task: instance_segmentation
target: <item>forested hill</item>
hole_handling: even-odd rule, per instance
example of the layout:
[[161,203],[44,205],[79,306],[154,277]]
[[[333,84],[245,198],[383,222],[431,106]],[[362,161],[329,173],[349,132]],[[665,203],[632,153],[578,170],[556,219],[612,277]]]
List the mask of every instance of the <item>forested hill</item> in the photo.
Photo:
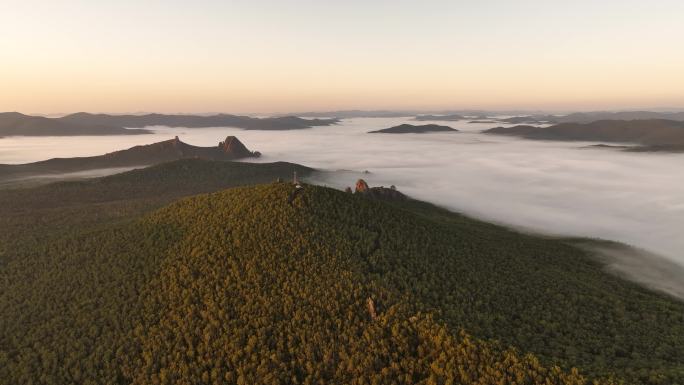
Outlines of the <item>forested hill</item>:
[[225,161],[215,161],[192,158],[174,161],[103,177],[74,181],[59,182],[31,188],[0,189],[0,214],[6,214],[11,211],[33,211],[45,207],[56,208],[68,205],[77,206],[91,203],[132,201],[138,199],[157,199],[163,197],[178,197],[216,191],[231,187],[270,182],[279,179],[291,179],[295,171],[300,177],[305,177],[315,170],[301,165],[285,162],[263,163],[252,163]]
[[123,221],[129,221],[182,197],[250,184],[268,183],[278,179],[291,179],[294,171],[302,178],[313,172],[311,168],[286,162],[266,163],[249,163],[225,161],[212,161],[197,159],[185,159],[104,177],[75,181],[59,182],[31,188],[0,188],[0,267],[2,263],[2,256],[31,249],[37,245],[48,244],[68,234],[77,234]]
[[[684,304],[603,272],[600,265],[583,252],[556,240],[523,235],[410,200],[388,202],[306,184],[295,196],[291,183],[272,183],[186,198],[138,219],[85,228],[48,243],[27,241],[0,254],[0,383],[269,384],[398,384],[586,384],[586,380],[614,375],[631,383],[674,384],[684,381]],[[577,365],[586,378],[569,369]]]

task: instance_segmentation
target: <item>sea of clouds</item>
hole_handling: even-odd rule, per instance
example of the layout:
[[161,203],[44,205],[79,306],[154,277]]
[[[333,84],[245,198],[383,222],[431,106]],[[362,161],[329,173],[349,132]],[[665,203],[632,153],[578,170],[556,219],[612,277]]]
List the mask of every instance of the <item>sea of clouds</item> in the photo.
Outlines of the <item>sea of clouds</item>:
[[104,137],[0,138],[0,163],[19,163],[55,157],[95,155],[140,144],[151,143],[178,135],[185,142],[196,145],[215,145],[227,135],[237,135],[250,149],[262,151],[263,157],[257,162],[290,161],[329,171],[316,174],[312,181],[338,188],[351,187],[360,176],[371,185],[394,185],[405,194],[469,215],[532,231],[553,235],[597,237],[627,243],[663,256],[684,266],[684,154],[632,153],[603,148],[587,148],[593,143],[536,141],[483,134],[479,132],[495,125],[463,122],[434,122],[449,125],[461,131],[454,133],[407,134],[367,134],[368,131],[405,123],[425,124],[430,122],[413,122],[408,118],[362,118],[345,120],[335,126],[289,131],[251,131],[229,128],[198,129],[155,127],[156,133],[151,135]]

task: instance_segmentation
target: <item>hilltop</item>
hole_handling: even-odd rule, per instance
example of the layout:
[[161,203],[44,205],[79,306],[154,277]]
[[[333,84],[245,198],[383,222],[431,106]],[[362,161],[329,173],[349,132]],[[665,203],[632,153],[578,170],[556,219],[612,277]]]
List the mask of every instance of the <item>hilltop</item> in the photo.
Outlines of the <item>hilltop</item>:
[[30,116],[15,112],[0,113],[0,137],[5,136],[74,136],[97,135],[135,135],[152,133],[148,130],[136,129],[127,129],[113,125],[97,123],[74,122],[37,116]]
[[459,131],[451,127],[433,124],[421,125],[402,124],[400,125],[384,129],[370,131],[367,133],[385,133],[394,134],[417,133],[440,132],[454,132]]
[[179,160],[99,178],[91,178],[74,181],[64,181],[27,188],[8,188],[0,189],[0,247],[0,265],[4,254],[23,248],[15,245],[27,242],[34,247],[38,242],[48,244],[66,233],[80,233],[127,218],[136,218],[182,197],[250,184],[268,183],[280,179],[290,179],[295,171],[301,178],[310,175],[314,170],[304,166],[285,162],[265,163],[253,163],[226,161],[215,161],[192,158]]
[[140,128],[150,126],[184,127],[191,128],[218,127],[234,127],[249,130],[289,130],[310,128],[316,126],[329,126],[337,123],[338,119],[305,119],[293,116],[262,118],[224,114],[219,114],[206,116],[200,115],[176,115],[160,114],[126,115],[93,114],[82,112],[61,117],[60,121],[72,122],[82,124],[102,124],[126,127]]
[[249,151],[238,138],[233,136],[229,136],[215,147],[203,147],[195,146],[182,142],[177,136],[173,139],[146,145],[135,146],[131,148],[101,155],[88,157],[57,158],[31,163],[15,165],[0,164],[0,182],[4,179],[47,174],[55,174],[89,170],[152,165],[180,159],[195,158],[211,160],[232,160],[260,156],[260,152]]
[[291,179],[294,171],[301,177],[305,177],[312,173],[313,169],[300,165],[286,162],[264,163],[253,163],[210,160],[195,158],[178,160],[98,178],[92,178],[76,181],[66,181],[28,188],[0,189],[0,214],[6,215],[17,210],[24,212],[29,209],[32,211],[47,207],[54,208],[65,206],[82,205],[95,203],[131,201],[138,199],[152,200],[173,198],[215,191],[231,187],[269,182],[279,179]]
[[612,142],[631,143],[642,145],[655,150],[662,145],[664,149],[668,146],[684,146],[684,121],[660,120],[603,120],[585,124],[575,123],[563,123],[547,127],[541,127],[526,125],[522,125],[510,127],[497,127],[485,131],[483,133],[516,136],[528,139],[547,140]]
[[[75,222],[60,212],[49,242],[18,230],[12,236],[11,247],[0,248],[0,305],[4,310],[0,315],[0,378],[17,382],[82,383],[90,381],[116,383],[331,383],[472,383],[585,384],[587,378],[619,377],[641,384],[674,384],[684,379],[684,304],[604,272],[601,265],[586,252],[558,240],[521,234],[405,198],[388,201],[366,197],[364,185],[356,195],[306,184],[292,200],[293,184],[275,183],[233,189],[183,199],[154,212],[138,211],[139,200],[185,184],[183,178],[193,178],[206,165],[226,170],[235,163],[185,160],[97,180],[39,187],[46,193],[54,192],[59,202],[66,196],[97,197],[96,186],[104,184],[100,191],[121,190],[126,184],[140,191],[128,201],[112,200],[111,219],[88,218],[103,211],[79,209],[76,197],[63,206],[83,216]],[[1,215],[7,226],[45,226],[47,219],[27,220],[18,200],[37,195],[34,189],[9,191],[1,207],[14,215]],[[241,175],[274,175],[255,165],[242,165]],[[143,187],[165,178],[158,190]],[[291,173],[293,165],[268,166]],[[209,179],[222,180],[219,173],[208,171]],[[577,365],[585,377],[570,369]],[[40,216],[53,210],[47,205]],[[174,185],[175,175],[185,175]]]

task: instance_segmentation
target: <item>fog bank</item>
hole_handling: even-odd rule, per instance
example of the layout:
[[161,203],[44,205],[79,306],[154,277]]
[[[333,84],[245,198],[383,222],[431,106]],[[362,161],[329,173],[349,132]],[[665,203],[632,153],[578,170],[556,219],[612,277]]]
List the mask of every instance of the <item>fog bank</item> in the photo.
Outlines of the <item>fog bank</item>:
[[652,253],[623,245],[606,242],[579,241],[572,243],[590,252],[603,262],[607,271],[655,290],[660,291],[680,299],[684,299],[684,267],[674,262]]
[[32,138],[0,138],[0,163],[33,161],[55,156],[95,155],[122,148],[169,139],[176,135],[187,143],[206,146],[216,144],[227,135],[237,135],[250,149],[262,151],[263,157],[257,162],[288,161],[322,169],[351,171],[319,174],[313,181],[340,188],[352,185],[360,176],[373,185],[394,185],[408,195],[477,217],[552,235],[597,237],[626,243],[664,256],[684,266],[684,180],[681,176],[684,168],[684,154],[631,153],[608,149],[583,147],[596,143],[578,142],[546,142],[480,134],[480,130],[491,128],[493,124],[475,124],[464,122],[448,122],[461,133],[402,134],[365,134],[369,131],[411,122],[410,118],[359,118],[346,120],[337,126],[288,131],[246,131],[228,128],[186,129],[155,127],[157,134],[129,137]]

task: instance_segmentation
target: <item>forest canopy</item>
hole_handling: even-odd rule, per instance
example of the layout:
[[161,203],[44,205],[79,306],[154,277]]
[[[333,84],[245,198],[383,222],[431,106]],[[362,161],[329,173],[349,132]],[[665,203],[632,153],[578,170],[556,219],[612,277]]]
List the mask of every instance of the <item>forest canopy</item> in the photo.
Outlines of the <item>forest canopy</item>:
[[[684,381],[684,304],[604,272],[587,253],[558,240],[525,235],[411,200],[385,201],[306,184],[291,200],[293,184],[276,182],[177,199],[182,196],[247,183],[261,183],[292,173],[293,164],[251,165],[198,161],[179,162],[92,181],[43,186],[22,194],[22,190],[0,191],[5,234],[0,252],[0,383],[85,384],[320,384],[574,384],[597,383],[675,384]],[[60,197],[61,204],[41,205],[35,197]],[[174,186],[174,180],[197,180],[194,188]],[[28,227],[45,229],[42,236],[25,236]],[[180,179],[163,175],[175,172]]]

